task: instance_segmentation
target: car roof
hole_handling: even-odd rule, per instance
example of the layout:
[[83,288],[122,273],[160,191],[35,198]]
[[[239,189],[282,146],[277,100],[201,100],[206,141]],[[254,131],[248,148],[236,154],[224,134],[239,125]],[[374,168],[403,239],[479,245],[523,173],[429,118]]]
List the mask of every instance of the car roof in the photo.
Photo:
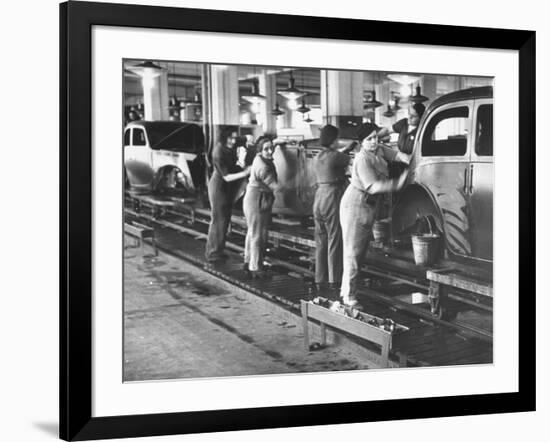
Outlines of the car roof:
[[133,121],[127,124],[127,127],[134,126],[138,126],[143,127],[146,129],[153,127],[166,129],[171,130],[169,129],[175,130],[181,127],[192,125],[197,126],[196,124],[192,123],[176,121],[146,121],[141,120],[137,121]]
[[485,98],[493,98],[493,86],[484,86],[482,87],[478,87],[465,89],[449,93],[438,98],[431,103],[429,107],[432,109],[440,106],[446,104],[454,102],[468,99]]

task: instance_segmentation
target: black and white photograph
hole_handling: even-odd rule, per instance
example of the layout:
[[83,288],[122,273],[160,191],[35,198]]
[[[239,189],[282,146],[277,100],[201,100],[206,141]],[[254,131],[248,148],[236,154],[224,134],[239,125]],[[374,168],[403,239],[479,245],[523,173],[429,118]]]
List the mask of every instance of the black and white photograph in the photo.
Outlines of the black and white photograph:
[[493,152],[494,78],[489,76],[440,74],[436,72],[362,71],[317,67],[220,64],[190,60],[126,59],[121,64],[123,122],[120,139],[123,169],[123,331],[123,382],[347,371],[481,365],[493,363]]

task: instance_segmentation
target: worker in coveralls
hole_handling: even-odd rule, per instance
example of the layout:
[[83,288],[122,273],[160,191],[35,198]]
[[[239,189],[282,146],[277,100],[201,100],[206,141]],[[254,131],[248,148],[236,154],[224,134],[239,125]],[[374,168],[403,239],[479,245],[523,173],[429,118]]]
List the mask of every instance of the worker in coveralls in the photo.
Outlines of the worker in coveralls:
[[243,169],[237,165],[237,155],[236,151],[238,135],[236,130],[230,128],[222,131],[218,142],[214,147],[212,154],[212,161],[214,169],[213,173],[208,184],[208,189],[211,212],[211,221],[209,227],[205,255],[207,261],[214,262],[225,258],[224,250],[227,232],[231,216],[232,207],[235,193],[238,188],[238,181],[250,175],[250,166]]
[[379,127],[372,123],[365,123],[358,128],[358,138],[361,143],[361,150],[356,154],[352,167],[352,172],[350,184],[345,191],[340,204],[340,217],[343,239],[343,270],[341,290],[340,295],[344,304],[357,308],[361,308],[357,300],[357,293],[361,264],[366,252],[371,231],[380,203],[380,194],[398,190],[404,185],[407,174],[406,170],[396,179],[388,179],[388,161],[408,161],[406,155],[398,155],[398,151],[387,149],[378,148],[377,134]]
[[249,180],[243,202],[243,209],[247,224],[247,233],[245,241],[244,260],[244,267],[246,274],[254,278],[267,276],[263,268],[264,251],[267,245],[267,237],[268,229],[271,219],[272,208],[274,201],[274,191],[277,185],[277,175],[273,159],[274,145],[270,138],[263,136],[256,141],[256,148],[257,154],[252,163]]
[[315,284],[318,291],[328,288],[335,288],[340,286],[342,275],[342,234],[339,213],[340,202],[348,183],[346,172],[351,157],[337,149],[338,127],[327,125],[321,129],[320,142],[322,149],[315,159],[314,166],[316,177],[316,189],[313,207],[313,214],[315,226]]

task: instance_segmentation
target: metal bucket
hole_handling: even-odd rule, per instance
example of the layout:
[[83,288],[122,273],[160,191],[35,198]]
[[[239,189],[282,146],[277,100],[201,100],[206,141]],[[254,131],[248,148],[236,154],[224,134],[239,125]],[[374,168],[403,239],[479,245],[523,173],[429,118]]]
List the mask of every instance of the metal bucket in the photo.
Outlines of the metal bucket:
[[436,234],[422,234],[418,235],[412,235],[413,252],[416,265],[427,266],[433,264],[436,260],[438,255],[440,235]]
[[430,230],[430,233],[420,234],[413,234],[412,237],[413,252],[416,265],[427,266],[434,264],[439,255],[440,235],[434,232],[434,228],[430,217],[424,217],[426,220]]

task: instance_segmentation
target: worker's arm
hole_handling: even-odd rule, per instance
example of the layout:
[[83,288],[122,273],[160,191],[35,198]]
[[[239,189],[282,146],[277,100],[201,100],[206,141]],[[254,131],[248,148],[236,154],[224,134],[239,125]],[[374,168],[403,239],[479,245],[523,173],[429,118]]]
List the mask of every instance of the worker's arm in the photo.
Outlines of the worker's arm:
[[357,164],[357,174],[365,189],[370,194],[381,194],[396,191],[401,189],[407,176],[408,170],[404,171],[398,179],[379,179],[376,173],[373,165],[369,164],[369,160],[365,158],[361,162]]
[[383,138],[395,132],[393,130],[391,127],[384,127],[380,129],[377,134],[378,138]]
[[345,153],[349,152],[355,149],[359,143],[356,141],[352,141],[347,145],[337,149],[338,152]]
[[224,155],[220,151],[219,147],[217,146],[214,151],[212,157],[212,162],[215,168],[222,177],[225,182],[230,182],[238,180],[244,178],[248,177],[250,173],[250,168],[248,167],[241,171],[235,171],[240,168],[228,160],[226,155],[224,158]]
[[231,173],[224,175],[222,175],[223,180],[226,182],[230,182],[238,180],[244,178],[248,177],[250,174],[250,165],[243,170],[243,171],[239,172]]
[[379,130],[377,134],[378,138],[383,138],[393,133],[400,133],[403,129],[408,123],[408,119],[406,118],[402,118],[404,119],[399,120],[390,127],[384,127]]

